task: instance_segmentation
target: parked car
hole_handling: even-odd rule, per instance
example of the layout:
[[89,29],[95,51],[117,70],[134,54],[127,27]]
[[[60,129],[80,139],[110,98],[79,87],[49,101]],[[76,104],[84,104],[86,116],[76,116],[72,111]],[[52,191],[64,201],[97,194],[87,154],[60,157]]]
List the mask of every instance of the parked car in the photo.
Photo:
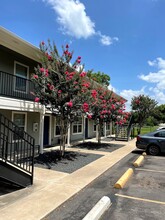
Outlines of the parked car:
[[165,152],[165,130],[163,129],[159,130],[157,130],[153,132],[142,135],[139,135],[137,136],[136,147],[140,149],[146,150],[150,155],[154,155],[154,156],[159,154]]
[[161,126],[162,127],[159,127],[155,130],[160,130],[165,129],[165,127]]

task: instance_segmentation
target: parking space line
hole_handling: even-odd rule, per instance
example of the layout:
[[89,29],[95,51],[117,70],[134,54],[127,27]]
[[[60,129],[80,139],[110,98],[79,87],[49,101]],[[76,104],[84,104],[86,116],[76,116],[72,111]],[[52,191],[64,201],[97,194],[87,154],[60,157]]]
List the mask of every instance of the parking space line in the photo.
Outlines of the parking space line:
[[161,173],[165,173],[165,171],[163,171],[153,170],[140,168],[136,168],[136,170],[144,171],[153,172]]
[[165,160],[165,157],[159,157],[153,156],[155,157],[149,157],[151,158],[147,157],[147,160],[158,160],[156,159],[161,160]]
[[142,198],[129,196],[120,194],[115,194],[116,196],[130,199],[141,201],[153,203],[164,205],[165,205],[165,202],[163,202],[155,200],[146,199]]

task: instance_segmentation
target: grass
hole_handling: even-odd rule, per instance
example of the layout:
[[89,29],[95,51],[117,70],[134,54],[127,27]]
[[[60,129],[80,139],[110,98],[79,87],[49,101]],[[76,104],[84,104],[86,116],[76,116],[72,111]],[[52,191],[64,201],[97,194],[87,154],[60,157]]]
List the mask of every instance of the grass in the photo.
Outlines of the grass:
[[[139,134],[144,134],[155,131],[158,127],[159,126],[144,126],[143,128],[142,126],[141,133]],[[134,127],[134,137],[138,136],[137,135],[137,129],[138,128]]]

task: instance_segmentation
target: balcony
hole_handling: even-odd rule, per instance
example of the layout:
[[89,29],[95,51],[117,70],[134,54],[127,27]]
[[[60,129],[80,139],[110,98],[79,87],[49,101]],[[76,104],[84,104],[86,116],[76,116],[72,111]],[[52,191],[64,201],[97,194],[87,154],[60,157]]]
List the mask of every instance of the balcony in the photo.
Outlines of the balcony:
[[16,76],[15,75],[0,71],[0,96],[8,97],[13,98],[32,101],[34,100],[34,95],[32,95],[32,93],[34,90],[34,83],[30,80],[26,79]]

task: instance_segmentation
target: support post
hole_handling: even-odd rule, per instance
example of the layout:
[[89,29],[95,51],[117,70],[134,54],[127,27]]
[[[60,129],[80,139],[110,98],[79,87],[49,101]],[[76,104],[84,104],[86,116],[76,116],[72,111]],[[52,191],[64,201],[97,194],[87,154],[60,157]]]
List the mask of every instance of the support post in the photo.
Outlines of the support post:
[[107,137],[106,132],[106,122],[104,122],[104,138],[106,138]]
[[85,129],[86,131],[85,122],[86,118],[83,114],[83,144],[85,141]]
[[70,135],[71,131],[70,126],[71,126],[70,121],[68,127],[68,132],[67,143],[67,147],[70,147]]
[[43,106],[43,108],[40,114],[40,133],[39,131],[40,135],[40,141],[39,139],[40,147],[40,154],[43,154],[43,144],[44,130],[44,124],[45,110],[45,106]]

